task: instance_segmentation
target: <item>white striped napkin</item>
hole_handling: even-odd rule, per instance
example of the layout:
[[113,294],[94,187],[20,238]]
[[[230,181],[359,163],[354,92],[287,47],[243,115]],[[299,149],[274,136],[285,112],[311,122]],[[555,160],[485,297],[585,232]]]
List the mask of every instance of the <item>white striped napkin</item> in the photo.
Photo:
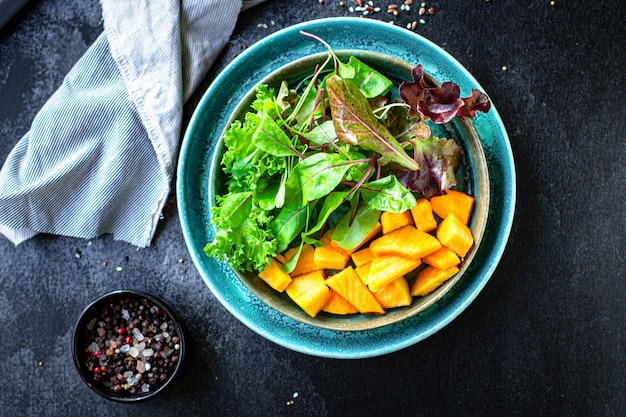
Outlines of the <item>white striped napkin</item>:
[[29,130],[11,151],[0,172],[0,232],[16,245],[38,233],[45,233],[90,239],[109,232],[116,239],[141,247],[149,246],[168,196],[180,142],[183,105],[206,74],[231,35],[240,11],[263,0],[137,0],[130,2],[118,0],[101,0],[105,30],[67,75],[62,84],[36,115]]

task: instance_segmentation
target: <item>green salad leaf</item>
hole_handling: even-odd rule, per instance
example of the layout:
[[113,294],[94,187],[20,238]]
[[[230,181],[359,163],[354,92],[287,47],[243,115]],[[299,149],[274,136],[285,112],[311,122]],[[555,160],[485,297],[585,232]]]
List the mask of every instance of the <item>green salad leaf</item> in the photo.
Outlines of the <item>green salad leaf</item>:
[[[400,95],[404,101],[390,101],[393,81],[352,55],[347,62],[341,62],[329,46],[315,35],[307,34],[329,47],[327,60],[294,88],[282,81],[277,91],[267,85],[260,85],[248,112],[225,130],[223,138],[224,148],[221,165],[225,188],[211,210],[211,221],[216,230],[214,240],[205,246],[206,255],[227,260],[235,270],[255,272],[262,270],[272,257],[292,247],[296,254],[281,268],[290,273],[297,263],[304,243],[318,245],[324,231],[332,227],[334,241],[346,250],[356,248],[376,224],[382,212],[404,212],[416,205],[416,197],[435,195],[454,185],[461,151],[454,140],[431,137],[426,115],[415,115],[423,106],[421,100],[433,96],[445,102],[445,92],[428,88],[423,84],[421,66],[413,70],[413,83],[404,83]],[[474,94],[475,100],[465,103],[474,111],[489,108],[483,104],[487,96]],[[429,112],[435,111],[434,99],[428,99]],[[334,72],[325,68],[334,61]]]

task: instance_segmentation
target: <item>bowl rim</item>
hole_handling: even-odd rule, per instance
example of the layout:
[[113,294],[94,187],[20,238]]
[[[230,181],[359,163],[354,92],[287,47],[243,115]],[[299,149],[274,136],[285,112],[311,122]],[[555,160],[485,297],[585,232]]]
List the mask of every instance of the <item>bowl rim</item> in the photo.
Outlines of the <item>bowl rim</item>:
[[[458,266],[460,271],[426,296],[412,296],[410,306],[389,309],[383,315],[361,314],[343,316],[320,312],[315,318],[306,314],[292,300],[284,301],[289,297],[284,293],[278,293],[252,273],[237,271],[228,264],[233,273],[252,294],[275,311],[298,322],[323,329],[344,332],[365,331],[394,324],[419,314],[437,302],[461,280],[475,256],[485,231],[489,205],[489,176],[485,153],[480,139],[470,119],[459,117],[444,125],[449,126],[454,125],[458,131],[456,140],[462,151],[462,156],[473,193],[476,200],[470,226],[475,242],[466,256]],[[257,87],[266,84],[275,89],[287,78],[292,78],[295,83],[299,83],[301,74],[310,74],[317,64],[321,64],[328,56],[328,52],[317,52],[297,59],[276,68],[246,90],[234,109],[228,116],[223,128],[219,133],[215,150],[211,156],[209,179],[209,198],[208,207],[210,212],[215,205],[220,179],[224,175],[220,168],[224,147],[224,134],[235,120],[242,120],[256,94]],[[352,56],[356,57],[371,67],[392,78],[398,78],[375,66],[393,67],[395,76],[401,72],[405,80],[409,82],[413,65],[399,58],[379,52],[347,49],[338,49],[333,51],[342,61]],[[429,74],[425,73],[426,82],[439,86],[439,82]],[[211,223],[215,233],[217,228]],[[469,164],[472,159],[476,164]]]
[[[72,352],[73,362],[78,373],[85,384],[94,392],[104,398],[114,401],[124,403],[133,403],[147,400],[152,398],[166,389],[180,372],[186,352],[186,347],[185,330],[181,322],[176,314],[169,305],[160,298],[154,295],[140,290],[122,289],[117,289],[104,294],[91,301],[80,313],[73,330],[72,339]],[[81,355],[80,350],[85,347],[79,344],[84,339],[80,332],[93,309],[110,299],[123,297],[144,298],[164,309],[171,318],[179,333],[179,358],[174,369],[167,379],[154,390],[148,393],[139,395],[118,395],[102,387],[87,377],[84,365],[81,361]]]

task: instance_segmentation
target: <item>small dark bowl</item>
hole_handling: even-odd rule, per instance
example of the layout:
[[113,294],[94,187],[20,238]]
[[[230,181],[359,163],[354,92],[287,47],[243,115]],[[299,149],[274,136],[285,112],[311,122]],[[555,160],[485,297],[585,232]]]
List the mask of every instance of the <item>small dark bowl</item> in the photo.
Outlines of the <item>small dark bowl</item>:
[[[184,358],[186,346],[182,326],[170,307],[157,297],[143,292],[131,290],[117,290],[104,295],[90,303],[83,311],[74,329],[72,351],[75,365],[82,379],[94,392],[107,399],[120,402],[136,402],[152,398],[169,386],[179,372]],[[131,315],[135,312],[129,303],[137,306],[137,314],[144,315],[143,319],[148,321],[148,329],[138,328],[140,334],[130,329],[135,327],[131,324],[137,317],[129,317],[121,310],[125,310]],[[134,365],[132,378],[123,376],[124,372],[130,372],[125,366],[105,366],[118,361],[124,362],[125,358]],[[102,321],[111,326],[100,339],[97,331]],[[104,343],[108,342],[109,346],[100,344],[96,354],[91,344],[100,342]],[[156,362],[167,362],[166,371],[161,371]],[[169,327],[161,330],[161,323],[168,323]],[[158,378],[159,372],[166,375],[162,381]],[[111,380],[119,374],[115,384],[111,384]],[[120,385],[117,391],[113,389],[113,385]],[[141,360],[140,370],[135,369]],[[106,356],[107,348],[112,355]],[[146,363],[151,365],[145,369]],[[115,346],[110,346],[112,340]],[[146,346],[139,346],[143,342]],[[120,334],[119,327],[123,328]],[[115,373],[116,368],[121,370]],[[111,320],[106,322],[107,317]]]

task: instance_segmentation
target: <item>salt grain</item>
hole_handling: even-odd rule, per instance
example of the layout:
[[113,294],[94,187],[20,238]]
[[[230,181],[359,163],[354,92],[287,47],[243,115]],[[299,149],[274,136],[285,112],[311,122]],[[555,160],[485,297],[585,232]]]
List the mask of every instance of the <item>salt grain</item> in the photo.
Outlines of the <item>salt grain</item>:
[[134,358],[138,357],[139,353],[139,350],[137,348],[133,347],[131,347],[128,352],[130,356],[132,356]]
[[136,340],[141,341],[145,338],[144,337],[140,330],[136,327],[132,329],[132,333]]

